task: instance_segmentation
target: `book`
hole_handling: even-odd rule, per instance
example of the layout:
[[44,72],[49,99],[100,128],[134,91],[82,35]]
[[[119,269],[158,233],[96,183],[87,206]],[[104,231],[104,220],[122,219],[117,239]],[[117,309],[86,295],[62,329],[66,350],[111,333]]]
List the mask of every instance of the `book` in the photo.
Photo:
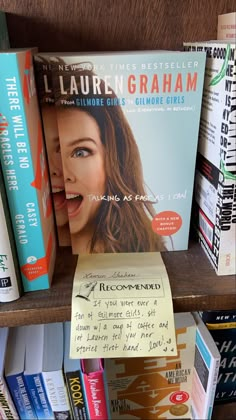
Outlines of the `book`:
[[0,103],[1,125],[5,124],[5,130],[0,131],[0,157],[15,239],[22,279],[23,287],[25,292],[50,288],[55,263],[56,247],[55,225],[52,207],[47,164],[37,97],[35,87],[32,57],[33,49],[22,49],[12,50],[0,53],[0,88],[1,92]]
[[178,351],[176,356],[159,357],[129,358],[123,358],[105,359],[105,369],[107,380],[111,419],[156,419],[191,418],[191,408],[192,386],[195,350],[196,325],[192,313],[175,313],[175,322],[177,346]]
[[87,397],[85,391],[84,381],[81,364],[81,359],[70,359],[69,355],[70,353],[70,334],[71,322],[67,320],[64,324],[64,354],[63,369],[68,393],[70,401],[71,408],[73,415],[73,419],[78,420],[89,420]]
[[236,273],[236,159],[235,132],[236,125],[235,118],[236,107],[235,102],[235,90],[236,82],[235,61],[236,57],[235,44],[218,41],[184,43],[184,48],[192,51],[198,50],[205,51],[207,55],[203,97],[196,169],[192,221],[201,245],[216,271],[217,275],[232,275]]
[[[0,302],[9,302],[15,300],[19,298],[22,292],[22,286],[20,273],[18,260],[12,227],[10,215],[6,193],[3,180],[2,170],[0,164],[0,224],[1,228],[0,247]],[[1,122],[0,124],[0,132],[1,130]]]
[[0,350],[1,348],[0,355],[0,419],[7,419],[18,420],[19,418],[14,404],[11,397],[5,378],[4,373],[4,369],[6,352],[7,342],[9,331],[9,327],[2,327],[0,330]]
[[32,401],[28,392],[25,381],[24,377],[25,355],[26,346],[25,335],[26,331],[24,326],[19,326],[9,328],[9,332],[7,344],[5,363],[5,377],[11,396],[16,408],[19,415],[20,419],[24,420],[33,419],[31,420],[37,419]]
[[42,375],[47,396],[53,412],[55,419],[71,419],[69,400],[63,374],[63,355],[64,353],[63,324],[59,322],[57,323],[51,323],[43,325],[44,332],[43,343]]
[[99,419],[100,420],[107,420],[110,418],[109,411],[108,402],[107,387],[106,376],[104,370],[104,360],[100,358],[94,359],[82,359],[81,363],[85,388],[88,407],[89,413],[89,418],[93,420]]
[[215,342],[202,319],[198,313],[194,311],[193,315],[197,326],[196,337],[195,352],[192,391],[192,419],[202,419],[211,420],[214,402],[221,357]]
[[188,248],[190,214],[203,84],[206,54],[202,53],[147,51],[128,51],[130,52],[66,53],[51,57],[53,85],[66,194],[73,253],[134,252],[143,252],[167,250],[182,250]]
[[36,85],[42,121],[48,159],[52,193],[53,202],[59,246],[70,246],[71,244],[67,207],[62,166],[61,156],[59,148],[58,131],[57,125],[56,110],[54,104],[54,99],[52,87],[52,82],[50,58],[49,54],[34,54],[34,64]]
[[45,387],[42,371],[43,371],[44,338],[44,324],[39,324],[37,325],[26,325],[26,345],[25,364],[24,377],[28,392],[33,403],[36,415],[39,420],[46,420],[55,419],[48,397]]
[[2,50],[9,49],[10,47],[9,37],[7,24],[5,12],[1,11],[0,12],[0,50]]
[[236,310],[226,311],[201,311],[199,313],[203,321],[206,325],[214,340],[217,346],[221,356],[221,360],[218,377],[215,398],[215,403],[226,403],[236,401],[236,365],[235,361],[236,347]]
[[231,12],[233,13],[229,13],[218,15],[217,35],[217,39],[220,40],[227,40],[225,41],[231,40],[235,40],[236,38],[236,12]]

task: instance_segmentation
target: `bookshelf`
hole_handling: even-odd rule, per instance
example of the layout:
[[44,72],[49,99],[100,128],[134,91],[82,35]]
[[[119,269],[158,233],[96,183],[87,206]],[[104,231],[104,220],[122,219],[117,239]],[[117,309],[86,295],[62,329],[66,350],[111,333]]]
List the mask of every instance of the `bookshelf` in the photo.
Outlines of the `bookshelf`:
[[[25,47],[38,46],[39,51],[101,51],[161,49],[182,50],[183,41],[205,40],[216,38],[218,15],[235,11],[235,0],[78,0],[43,0],[39,1],[23,0],[0,0],[0,9],[6,11],[11,47]],[[236,300],[236,281],[234,276],[217,276],[199,245],[192,240],[188,251],[182,251],[162,254],[169,276],[172,290],[174,310],[177,311],[234,309]],[[0,326],[9,326],[70,320],[72,280],[77,258],[68,249],[64,252],[58,251],[57,260],[53,283],[50,290],[25,294],[20,300],[7,304],[0,304]],[[213,419],[228,419],[235,418],[236,403],[222,407],[216,407],[213,414]]]

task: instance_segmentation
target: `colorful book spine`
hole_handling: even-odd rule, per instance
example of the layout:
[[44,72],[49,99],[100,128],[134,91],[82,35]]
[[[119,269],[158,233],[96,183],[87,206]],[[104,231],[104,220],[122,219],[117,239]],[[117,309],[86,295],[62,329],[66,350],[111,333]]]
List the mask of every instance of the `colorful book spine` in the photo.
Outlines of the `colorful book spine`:
[[215,403],[226,403],[236,401],[236,365],[235,361],[236,347],[236,311],[204,311],[199,313],[203,321],[206,325],[214,340],[217,346],[221,356],[221,360],[215,396]]
[[[0,168],[0,224],[1,228],[0,245],[0,302],[9,302],[15,300],[19,298],[21,294],[21,278],[19,269],[18,260],[14,239],[14,238],[6,194],[2,176],[1,165]],[[0,132],[1,130],[1,122],[0,124]]]
[[71,408],[74,420],[87,420],[89,419],[87,399],[85,389],[84,381],[82,372],[81,361],[80,359],[70,359],[70,335],[71,323],[71,321],[64,322],[64,352],[63,369],[64,371],[67,389],[70,401]]
[[[93,420],[109,420],[108,403],[106,381],[104,372],[103,363],[102,359],[82,359],[82,368],[84,381],[89,412],[89,418]],[[92,369],[89,368],[93,365]]]
[[192,395],[192,415],[193,419],[200,419],[211,420],[215,395],[220,364],[221,357],[216,345],[211,335],[198,313],[194,311],[193,315],[197,325],[195,349],[195,355],[193,376]]
[[13,400],[16,408],[19,414],[21,420],[32,420],[37,419],[34,408],[33,404],[28,393],[23,374],[19,374],[15,375],[11,375],[6,377],[6,380]]
[[65,372],[65,376],[67,389],[69,397],[74,420],[87,420],[89,419],[85,392],[84,388],[82,375],[81,371],[78,370],[73,372]]
[[64,181],[62,166],[61,154],[59,152],[59,144],[56,111],[52,86],[52,77],[50,60],[50,56],[47,54],[34,54],[34,64],[36,85],[43,126],[44,135],[47,152],[51,185],[52,193],[52,197],[55,217],[57,230],[57,234],[59,246],[71,246],[71,239],[69,227],[68,215]]
[[46,420],[53,419],[55,418],[50,404],[48,399],[46,390],[44,384],[42,373],[37,373],[39,374],[25,375],[27,374],[24,375],[27,386],[28,391],[33,402],[35,411],[38,419],[41,420],[45,419]]
[[4,179],[20,266],[24,292],[49,288],[53,274],[56,251],[55,225],[52,207],[47,164],[43,140],[41,123],[35,86],[32,59],[33,50],[23,49],[0,53],[0,88],[1,92],[0,105],[1,126],[6,128],[0,132],[0,155]]

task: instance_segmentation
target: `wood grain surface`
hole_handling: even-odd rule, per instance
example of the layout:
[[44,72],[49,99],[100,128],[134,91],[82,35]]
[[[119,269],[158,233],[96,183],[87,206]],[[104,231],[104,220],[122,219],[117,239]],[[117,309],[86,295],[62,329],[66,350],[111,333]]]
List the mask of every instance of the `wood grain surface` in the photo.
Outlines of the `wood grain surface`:
[[217,20],[218,14],[236,11],[236,0],[118,0],[0,0],[0,9],[6,11],[11,43],[11,47],[20,47],[37,46],[40,51],[101,51],[143,49],[182,49],[183,41],[207,40],[216,38],[217,30]]

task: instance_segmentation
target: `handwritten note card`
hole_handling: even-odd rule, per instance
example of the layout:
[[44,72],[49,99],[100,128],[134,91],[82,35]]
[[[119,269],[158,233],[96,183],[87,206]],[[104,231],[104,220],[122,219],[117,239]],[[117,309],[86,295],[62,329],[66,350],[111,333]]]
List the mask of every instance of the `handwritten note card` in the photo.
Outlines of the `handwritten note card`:
[[160,253],[144,253],[96,254],[79,256],[74,279],[72,298],[71,333],[70,358],[121,357],[144,357],[177,355],[172,299],[168,276]]

